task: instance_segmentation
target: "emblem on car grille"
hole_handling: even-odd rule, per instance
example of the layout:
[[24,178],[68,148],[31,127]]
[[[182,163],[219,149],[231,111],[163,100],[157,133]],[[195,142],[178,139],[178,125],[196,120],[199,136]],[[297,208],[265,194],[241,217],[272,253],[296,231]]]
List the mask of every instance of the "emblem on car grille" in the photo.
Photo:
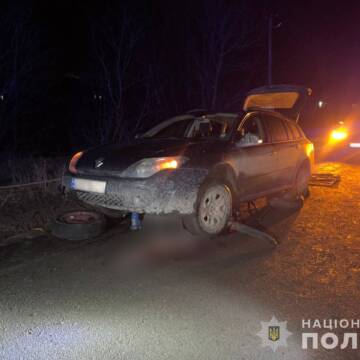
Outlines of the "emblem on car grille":
[[104,163],[104,158],[100,158],[96,160],[95,159],[95,163],[94,167],[96,168],[100,168]]

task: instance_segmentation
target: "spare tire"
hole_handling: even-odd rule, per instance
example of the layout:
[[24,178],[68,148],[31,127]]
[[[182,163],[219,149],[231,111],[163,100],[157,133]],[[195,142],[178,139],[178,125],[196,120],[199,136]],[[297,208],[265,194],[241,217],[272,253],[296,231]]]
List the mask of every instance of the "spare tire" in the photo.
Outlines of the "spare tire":
[[102,214],[92,211],[80,210],[82,211],[73,211],[62,214],[51,220],[49,225],[51,233],[56,237],[72,241],[78,241],[93,238],[101,234],[105,229],[105,218]]

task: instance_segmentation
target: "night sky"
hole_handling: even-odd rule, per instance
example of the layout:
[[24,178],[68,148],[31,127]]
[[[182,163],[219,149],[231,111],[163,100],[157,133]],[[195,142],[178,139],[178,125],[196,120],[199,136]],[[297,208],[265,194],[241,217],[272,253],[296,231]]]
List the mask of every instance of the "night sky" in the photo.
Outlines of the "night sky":
[[[178,52],[180,45],[186,47],[195,19],[202,16],[201,1],[106,1],[34,1],[3,2],[3,10],[12,7],[17,11],[31,10],[31,25],[40,38],[40,50],[47,53],[47,63],[43,65],[46,70],[41,80],[50,85],[42,99],[37,116],[27,120],[38,134],[36,143],[44,142],[43,148],[65,153],[67,147],[76,147],[76,136],[72,136],[70,127],[74,121],[73,114],[81,112],[82,101],[77,101],[85,87],[78,85],[76,78],[89,78],[94,72],[91,67],[92,30],[108,17],[114,17],[117,9],[126,8],[142,25],[142,35],[145,40],[137,51],[137,63],[146,63],[160,43],[169,51],[164,65],[172,64],[166,68],[170,82],[174,73],[182,70],[184,56],[196,56],[196,53],[188,54]],[[224,0],[223,3],[233,7],[245,3],[251,3],[248,21],[256,23],[259,29],[259,39],[252,49],[255,61],[245,82],[246,74],[233,77],[229,81],[237,82],[241,91],[267,83],[267,20],[270,13],[274,15],[274,25],[282,24],[273,31],[273,82],[300,84],[313,88],[313,99],[324,99],[332,106],[346,109],[352,103],[360,102],[359,70],[360,56],[360,5],[358,1],[229,1]],[[27,151],[37,147],[30,141],[26,146]],[[180,106],[171,108],[168,112],[185,109]],[[44,123],[48,128],[44,134]],[[90,94],[94,89],[86,89]],[[52,118],[50,127],[48,120]],[[180,90],[178,97],[182,96]]]
[[[263,7],[265,12],[276,14],[274,24],[281,22],[281,26],[273,30],[274,82],[283,83],[296,83],[310,85],[319,96],[344,96],[358,101],[359,94],[360,32],[360,25],[358,20],[360,16],[360,2],[354,1],[258,1],[258,8]],[[34,13],[42,29],[46,32],[57,59],[57,66],[60,73],[64,71],[74,73],[80,72],[87,60],[87,52],[90,39],[88,34],[90,23],[100,15],[104,15],[112,2],[94,1],[66,1],[44,2],[34,1]],[[142,11],[150,17],[161,19],[165,12],[184,7],[191,10],[191,2],[182,1],[169,5],[167,1],[145,1],[137,1],[136,7],[139,12]],[[180,26],[192,26],[182,19],[179,19]],[[266,78],[258,77],[258,83],[266,82]],[[133,4],[133,1],[119,1],[125,4]]]
[[334,97],[333,101],[350,101],[355,102],[359,101],[359,88],[360,32],[360,25],[358,21],[360,14],[360,3],[356,1],[303,1],[296,7],[292,1],[285,6],[279,5],[279,19],[283,22],[283,26],[274,32],[274,51],[276,80],[280,82],[290,82],[307,84],[313,88],[316,96],[321,97]]

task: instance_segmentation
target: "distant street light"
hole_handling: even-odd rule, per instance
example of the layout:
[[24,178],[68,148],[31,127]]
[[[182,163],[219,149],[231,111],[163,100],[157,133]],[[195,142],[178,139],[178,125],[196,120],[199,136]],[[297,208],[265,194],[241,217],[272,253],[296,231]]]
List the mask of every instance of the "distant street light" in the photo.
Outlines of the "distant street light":
[[321,100],[318,101],[318,106],[319,108],[323,108],[325,106],[325,102]]

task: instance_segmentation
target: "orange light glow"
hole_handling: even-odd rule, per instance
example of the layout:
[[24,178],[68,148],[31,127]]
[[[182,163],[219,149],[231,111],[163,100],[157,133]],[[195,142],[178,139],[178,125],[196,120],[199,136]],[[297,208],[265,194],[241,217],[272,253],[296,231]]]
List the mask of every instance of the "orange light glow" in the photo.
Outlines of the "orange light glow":
[[79,151],[81,152],[76,153],[72,158],[69,165],[69,171],[74,174],[78,173],[77,172],[76,166],[78,161],[81,157],[83,155],[83,151]]
[[310,143],[306,145],[306,153],[309,158],[314,151],[314,145],[311,143]]
[[331,133],[330,138],[333,142],[345,140],[348,136],[348,134],[347,130],[343,128],[338,128],[340,129],[333,130]]
[[167,160],[158,164],[158,168],[159,170],[172,169],[176,169],[178,166],[178,161],[174,159],[170,160]]

